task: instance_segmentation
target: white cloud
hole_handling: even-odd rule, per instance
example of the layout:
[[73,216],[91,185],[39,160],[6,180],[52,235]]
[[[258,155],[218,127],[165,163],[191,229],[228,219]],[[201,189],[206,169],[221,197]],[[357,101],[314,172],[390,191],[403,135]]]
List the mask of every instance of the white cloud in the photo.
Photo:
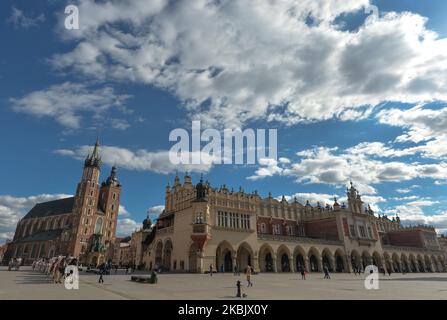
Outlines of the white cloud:
[[158,205],[156,206],[150,207],[147,212],[151,220],[153,221],[158,218],[158,216],[162,213],[165,208],[165,206],[163,205]]
[[[259,159],[259,163],[260,167],[256,170],[254,175],[247,177],[248,180],[252,180],[254,181],[262,179],[268,177],[270,177],[276,174],[282,174],[283,170],[284,169],[278,166],[278,161],[275,160],[270,158],[261,158],[263,159]],[[286,164],[290,162],[291,161],[288,162],[284,160],[286,158],[281,158],[280,162],[284,164]]]
[[127,217],[131,216],[130,212],[125,208],[126,207],[120,204],[119,209],[118,215],[121,217]]
[[[11,98],[10,102],[14,111],[28,114],[39,117],[49,117],[53,118],[60,124],[68,128],[75,129],[79,128],[84,114],[94,115],[92,116],[97,119],[104,115],[104,112],[114,108],[121,109],[125,108],[125,102],[131,97],[128,95],[121,95],[115,94],[113,88],[109,87],[93,90],[88,88],[83,84],[76,84],[69,82],[51,86],[46,89],[31,92],[20,98]],[[122,129],[127,125],[123,122],[119,120],[114,126]]]
[[332,148],[319,147],[298,153],[303,158],[298,162],[294,163],[290,168],[284,169],[283,174],[296,177],[298,182],[324,183],[337,185],[344,184],[350,180],[368,186],[379,183],[391,181],[405,181],[417,178],[424,178],[441,179],[447,177],[447,163],[429,164],[409,163],[393,161],[387,162],[371,159],[362,154],[355,155],[351,153],[338,152],[337,155]]
[[399,205],[395,207],[394,212],[399,214],[400,219],[404,225],[431,225],[435,227],[438,233],[443,231],[443,230],[447,229],[447,212],[442,212],[437,214],[427,215],[421,207],[416,204],[405,204],[403,205]]
[[[289,203],[294,201],[295,197],[296,198],[298,202],[304,205],[305,205],[308,200],[310,204],[314,206],[315,205],[319,202],[321,206],[328,204],[332,205],[334,201],[334,197],[337,197],[338,200],[339,198],[337,195],[333,194],[332,195],[328,194],[316,193],[296,193],[292,195],[286,195],[285,198]],[[275,198],[280,201],[282,197],[282,196]]]
[[126,120],[122,119],[111,119],[111,126],[116,129],[120,130],[124,130],[123,131],[129,128],[130,126],[130,125]]
[[[206,122],[215,126],[240,124],[250,120],[264,119],[281,121],[288,124],[334,118],[345,120],[364,118],[370,115],[374,106],[384,101],[398,101],[412,103],[447,99],[445,90],[447,78],[447,41],[425,27],[426,18],[408,12],[383,14],[379,19],[369,19],[355,32],[342,30],[334,22],[336,17],[363,9],[370,1],[339,0],[328,2],[323,0],[287,1],[215,1],[199,0],[193,2],[143,1],[98,2],[91,0],[81,0],[79,6],[82,18],[81,31],[63,34],[64,38],[72,39],[75,46],[72,51],[54,55],[51,60],[54,67],[60,70],[72,70],[78,74],[99,80],[131,81],[155,86],[174,93],[193,117],[200,117]],[[309,19],[314,20],[313,24],[305,23]]]
[[121,219],[118,219],[117,226],[117,236],[120,237],[130,236],[131,234],[142,226],[141,223],[137,223],[137,222],[129,218],[125,218]]
[[[336,197],[339,204],[345,203],[347,206],[347,197],[344,195],[331,194],[317,193],[297,193],[290,195],[286,195],[285,198],[289,203],[294,201],[295,197],[298,202],[304,205],[309,201],[310,204],[314,206],[319,202],[322,207],[328,204],[332,206],[334,202],[334,197]],[[387,201],[382,196],[366,195],[362,195],[362,201],[364,202],[365,206],[370,205],[371,209],[376,212],[382,212],[381,208],[379,207],[379,203]],[[275,198],[281,202],[282,195]]]
[[28,16],[25,15],[23,11],[13,6],[11,10],[11,14],[7,21],[12,24],[13,24],[15,28],[21,28],[26,29],[37,26],[40,23],[44,22],[45,18],[44,14],[41,14],[34,17]]
[[71,197],[71,195],[63,194],[42,194],[38,195],[25,197],[16,197],[9,195],[0,195],[0,242],[2,242],[13,237],[17,223],[26,213],[29,210],[36,204],[38,203],[64,198]]
[[396,201],[401,201],[412,200],[419,199],[419,197],[415,195],[411,195],[413,196],[398,197],[394,197],[390,199]]
[[[320,147],[313,147],[315,148],[303,150],[297,153],[300,159],[289,164],[285,163],[279,164],[275,161],[260,163],[260,167],[256,170],[254,175],[247,177],[251,180],[257,180],[276,175],[291,177],[295,178],[297,183],[306,183],[327,184],[339,187],[347,185],[349,181],[354,181],[360,193],[372,195],[377,192],[373,185],[388,182],[396,182],[409,181],[417,178],[430,179],[447,179],[447,163],[443,162],[430,164],[423,164],[416,162],[408,162],[390,161],[386,162],[374,159],[364,153],[352,152],[353,148],[348,148],[345,150],[338,150],[338,148]],[[409,188],[415,189],[418,185],[414,185]]]
[[[145,171],[150,171],[162,174],[166,174],[174,172],[178,170],[182,171],[197,172],[207,172],[212,168],[212,164],[182,165],[177,165],[170,162],[169,155],[169,151],[160,151],[152,152],[142,149],[134,151],[124,148],[113,146],[101,146],[101,155],[103,162],[111,166],[113,165],[130,170]],[[55,150],[54,153],[64,156],[70,156],[78,160],[84,160],[87,155],[91,150],[92,147],[84,145],[73,150],[65,149]],[[202,157],[209,157],[207,153],[202,153]]]
[[405,194],[412,192],[414,189],[419,188],[421,187],[418,185],[413,185],[407,188],[400,188],[396,189],[396,192],[400,193]]
[[439,203],[439,201],[421,200],[416,201],[408,202],[407,205],[420,207],[423,206],[431,206],[435,204]]
[[436,109],[424,108],[424,105],[418,105],[408,110],[394,109],[383,110],[376,115],[380,123],[403,128],[406,132],[396,138],[396,142],[406,142],[419,143],[423,142],[423,144],[408,148],[402,151],[410,154],[421,153],[423,157],[434,158],[446,158],[447,154],[447,107]]

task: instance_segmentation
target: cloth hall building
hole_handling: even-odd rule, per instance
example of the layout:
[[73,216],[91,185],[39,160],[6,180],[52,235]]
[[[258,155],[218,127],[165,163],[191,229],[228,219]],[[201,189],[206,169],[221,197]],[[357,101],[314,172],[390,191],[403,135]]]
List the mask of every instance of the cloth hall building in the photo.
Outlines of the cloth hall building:
[[143,244],[136,253],[137,263],[144,264],[147,269],[159,268],[176,272],[208,272],[211,264],[214,270],[228,272],[234,271],[235,267],[242,271],[249,265],[257,272],[296,272],[303,268],[312,272],[322,271],[324,264],[333,272],[352,272],[354,268],[363,269],[372,263],[382,270],[390,270],[396,272],[446,272],[445,259],[434,228],[427,226],[404,227],[398,217],[376,216],[369,206],[365,206],[358,192],[353,185],[347,190],[347,203],[338,203],[337,199],[331,204],[313,206],[308,202],[304,205],[295,200],[289,202],[283,197],[280,202],[270,195],[263,199],[257,192],[247,193],[241,188],[238,192],[231,192],[226,186],[214,188],[202,180],[195,187],[187,174],[182,182],[176,175],[173,187],[167,185],[165,195],[165,209],[153,227],[138,232]]

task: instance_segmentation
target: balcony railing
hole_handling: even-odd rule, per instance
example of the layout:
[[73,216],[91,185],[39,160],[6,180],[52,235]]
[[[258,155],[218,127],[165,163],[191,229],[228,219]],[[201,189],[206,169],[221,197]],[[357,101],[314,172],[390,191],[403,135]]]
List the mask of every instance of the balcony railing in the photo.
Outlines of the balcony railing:
[[174,229],[174,226],[169,226],[171,227],[166,227],[161,229],[157,229],[157,234],[162,234],[173,233]]
[[193,224],[193,233],[206,233],[207,231],[206,224]]

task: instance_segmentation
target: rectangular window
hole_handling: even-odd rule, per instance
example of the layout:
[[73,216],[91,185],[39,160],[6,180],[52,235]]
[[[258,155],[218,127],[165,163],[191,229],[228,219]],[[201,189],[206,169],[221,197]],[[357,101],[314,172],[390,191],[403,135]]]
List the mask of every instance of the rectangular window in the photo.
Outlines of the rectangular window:
[[359,226],[360,233],[361,237],[366,238],[366,234],[365,229],[363,226]]
[[275,235],[280,235],[281,233],[280,229],[280,225],[277,225],[277,224],[273,226],[273,230]]
[[352,237],[355,237],[356,235],[355,229],[354,225],[350,225],[350,233]]

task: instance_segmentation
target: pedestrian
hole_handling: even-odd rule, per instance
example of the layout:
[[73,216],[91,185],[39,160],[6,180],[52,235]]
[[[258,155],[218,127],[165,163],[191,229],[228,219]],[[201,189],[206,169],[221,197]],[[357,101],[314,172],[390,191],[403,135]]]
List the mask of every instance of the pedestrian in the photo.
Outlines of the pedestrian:
[[154,270],[151,272],[150,283],[152,284],[156,284],[158,280],[156,272]]
[[247,287],[252,287],[253,283],[252,285],[251,279],[252,269],[250,265],[248,265],[246,269],[246,275],[247,283]]
[[126,265],[126,276],[128,274],[129,266],[130,265]]
[[306,272],[304,267],[302,267],[300,268],[301,278],[302,280],[306,280]]
[[104,282],[103,277],[104,272],[105,274],[105,265],[104,263],[100,265],[99,270],[100,277],[99,278],[98,283],[102,283]]
[[238,280],[236,283],[237,288],[237,292],[236,297],[239,297],[240,299],[241,295],[241,282]]
[[118,265],[115,265],[115,275],[117,273],[118,269]]
[[327,265],[324,265],[323,269],[324,271],[324,279],[330,279],[329,269],[328,269]]
[[391,268],[389,268],[388,271],[388,275],[391,276],[392,270],[391,272]]
[[210,264],[209,269],[210,276],[214,275],[213,274],[213,266],[214,265]]

